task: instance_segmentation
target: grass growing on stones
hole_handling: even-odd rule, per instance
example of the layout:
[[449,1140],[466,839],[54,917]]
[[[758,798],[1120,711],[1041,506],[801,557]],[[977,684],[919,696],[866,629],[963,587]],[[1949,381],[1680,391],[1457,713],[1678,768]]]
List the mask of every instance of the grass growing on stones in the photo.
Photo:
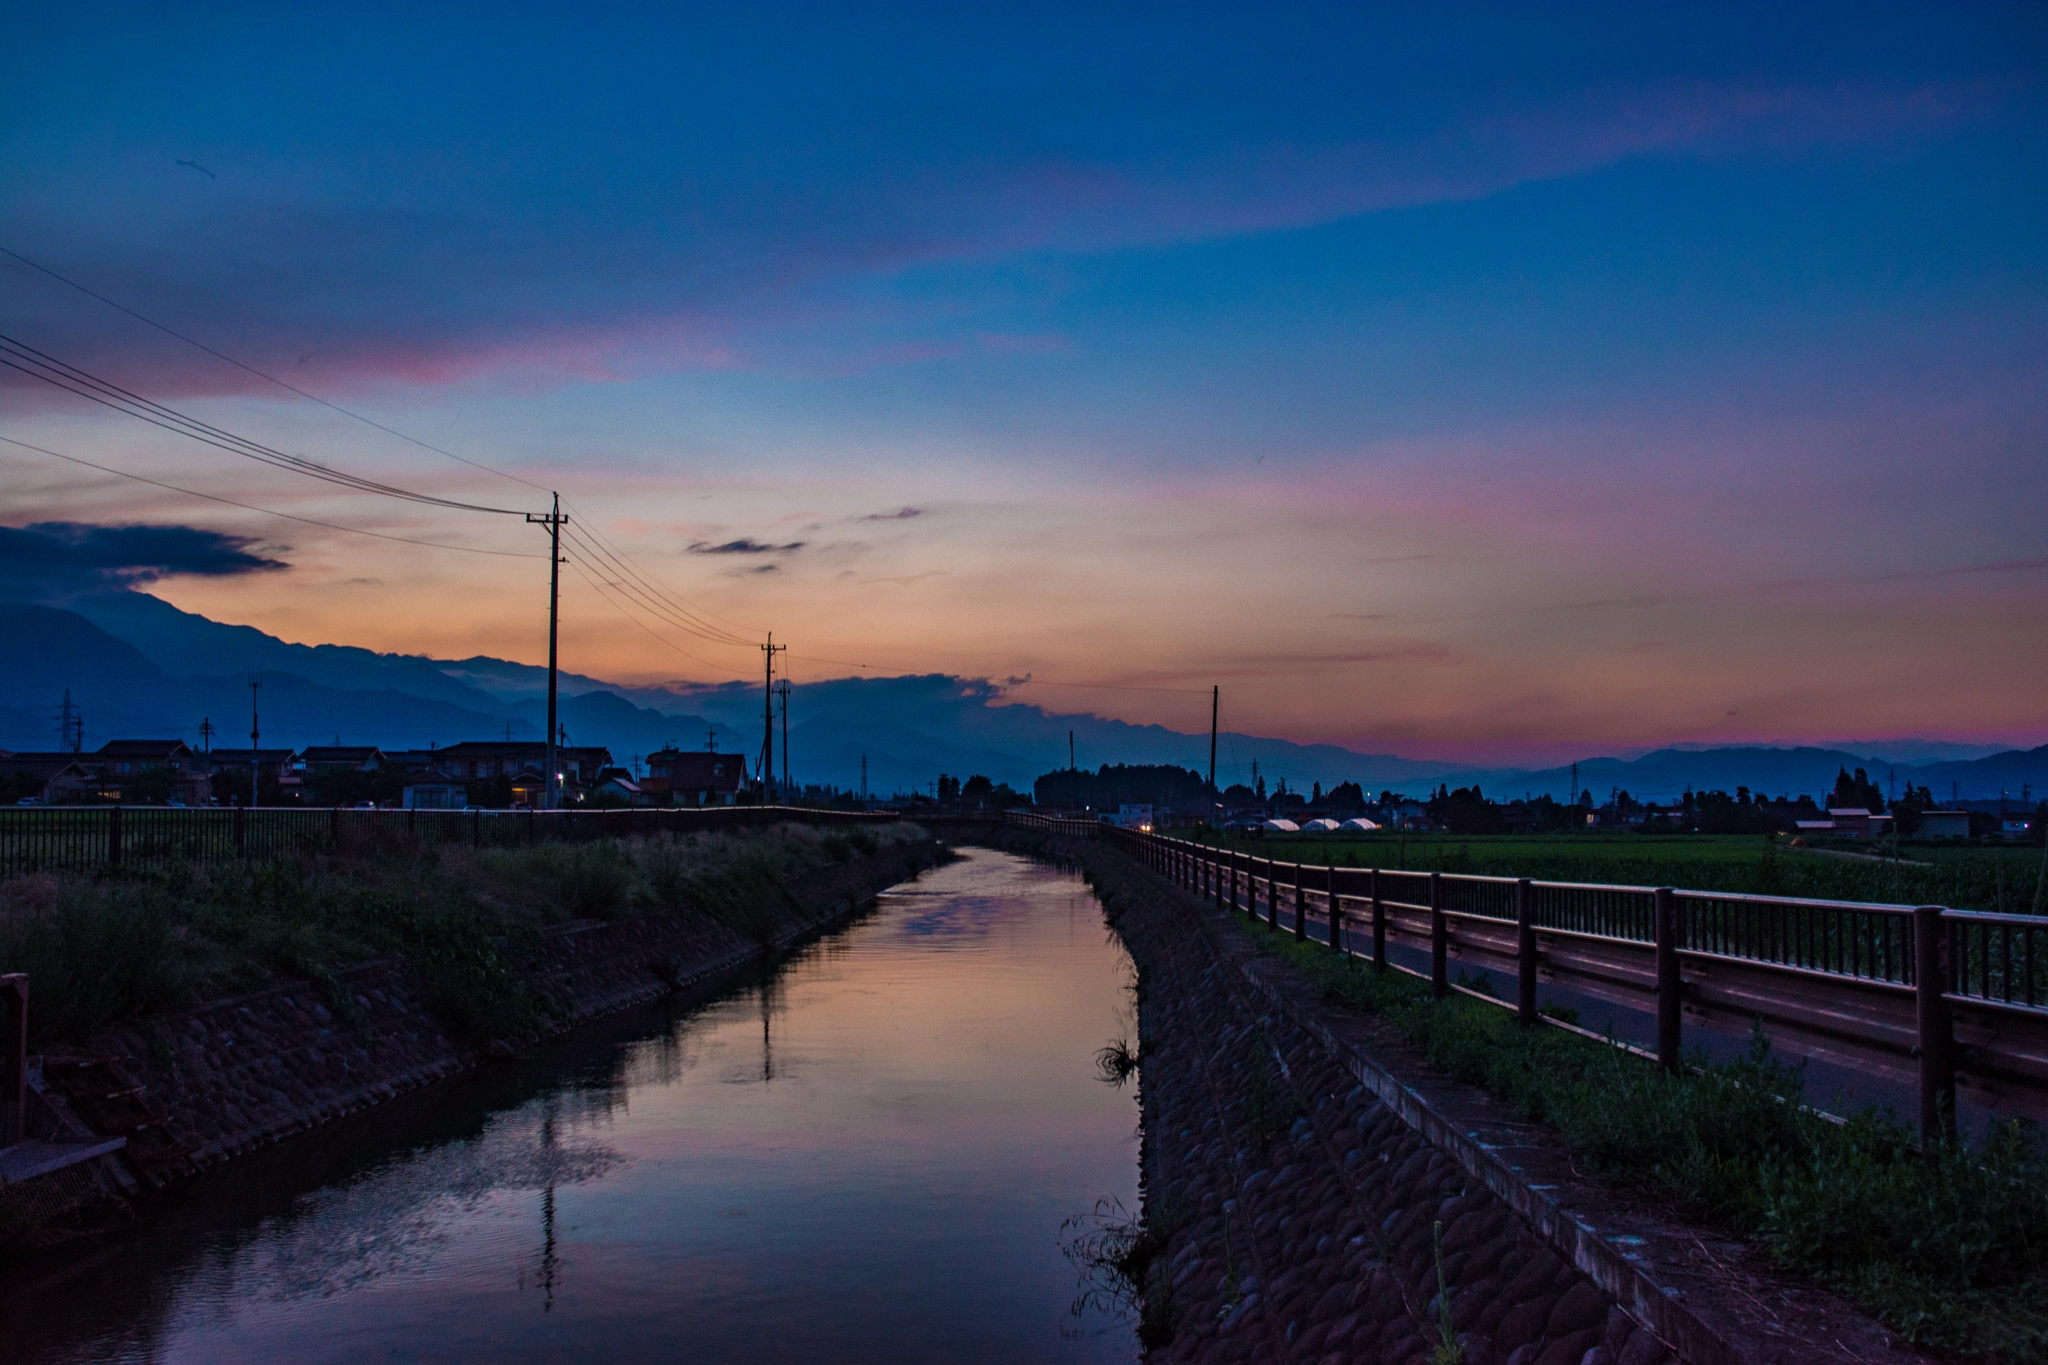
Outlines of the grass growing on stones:
[[1254,922],[1247,931],[1260,950],[1292,963],[1323,995],[1384,1017],[1446,1073],[1485,1089],[1560,1132],[1591,1171],[1616,1184],[1655,1186],[1673,1197],[1682,1214],[1731,1228],[1757,1241],[1783,1263],[1811,1274],[1855,1300],[1915,1343],[1978,1359],[2048,1363],[2048,1155],[2038,1131],[2013,1123],[1922,1156],[1914,1133],[1886,1110],[1865,1110],[1837,1124],[1803,1106],[1803,1068],[1779,1063],[1759,1035],[1745,1058],[1721,1065],[1695,1056],[1699,1074],[1674,1077],[1628,1052],[1552,1028],[1522,1029],[1509,1012],[1459,995],[1438,1002],[1419,979],[1345,958]]
[[96,877],[31,876],[0,883],[0,971],[23,971],[32,978],[31,1046],[81,1040],[105,1026],[291,978],[317,983],[345,1025],[360,1011],[337,969],[376,958],[400,957],[413,969],[429,1007],[454,1036],[475,1041],[528,1037],[543,1029],[548,1007],[530,983],[546,926],[581,919],[616,919],[653,910],[701,909],[758,943],[770,940],[795,909],[788,877],[869,850],[929,837],[913,825],[888,825],[837,844],[807,826],[730,833],[480,851],[460,847],[383,849],[361,856],[303,857]]

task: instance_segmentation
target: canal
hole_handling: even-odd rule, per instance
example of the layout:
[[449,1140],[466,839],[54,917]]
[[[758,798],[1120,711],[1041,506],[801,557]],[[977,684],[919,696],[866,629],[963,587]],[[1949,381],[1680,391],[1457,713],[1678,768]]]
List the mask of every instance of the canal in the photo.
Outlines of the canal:
[[0,1356],[11,1362],[598,1362],[1127,1361],[1138,1355],[1131,1324],[1096,1302],[1074,1309],[1081,1283],[1062,1246],[1101,1200],[1137,1209],[1138,1115],[1135,1092],[1099,1080],[1094,1055],[1111,1039],[1136,1040],[1131,965],[1078,876],[1000,853],[967,848],[957,860],[885,895],[872,913],[790,956],[770,974],[697,1007],[642,1011],[528,1062],[491,1068],[191,1183],[129,1229],[88,1248],[45,1254],[0,1297]]

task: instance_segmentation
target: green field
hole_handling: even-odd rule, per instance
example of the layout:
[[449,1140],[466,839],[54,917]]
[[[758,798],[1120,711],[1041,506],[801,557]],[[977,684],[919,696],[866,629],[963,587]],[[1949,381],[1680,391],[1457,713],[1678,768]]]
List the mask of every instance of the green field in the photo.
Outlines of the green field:
[[1245,836],[1204,831],[1194,838],[1286,861],[1531,878],[1539,880],[1634,884],[1895,904],[1938,904],[1960,909],[2024,913],[2033,910],[2043,868],[2043,851],[2036,846],[1990,847],[1902,843],[1897,862],[1848,856],[1836,851],[1791,848],[1783,836],[1642,835],[1626,833],[1507,835],[1398,834]]

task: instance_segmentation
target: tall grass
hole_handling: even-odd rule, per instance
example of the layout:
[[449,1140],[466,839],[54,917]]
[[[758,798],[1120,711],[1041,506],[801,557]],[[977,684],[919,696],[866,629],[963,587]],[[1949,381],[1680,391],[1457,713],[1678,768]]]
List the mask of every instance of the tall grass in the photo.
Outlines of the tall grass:
[[[456,1036],[477,1041],[531,1036],[545,1025],[547,1006],[532,984],[545,926],[580,919],[611,920],[652,910],[705,912],[759,943],[771,940],[796,908],[788,878],[837,859],[815,830],[773,826],[765,830],[684,838],[541,845],[518,850],[384,849],[359,857],[299,857],[91,879],[21,878],[0,885],[0,970],[31,974],[33,1045],[81,1040],[107,1025],[287,977],[314,981],[346,1020],[356,1009],[337,972],[348,964],[395,956],[411,967],[430,1011]],[[913,826],[892,826],[869,835],[869,849],[929,837]]]

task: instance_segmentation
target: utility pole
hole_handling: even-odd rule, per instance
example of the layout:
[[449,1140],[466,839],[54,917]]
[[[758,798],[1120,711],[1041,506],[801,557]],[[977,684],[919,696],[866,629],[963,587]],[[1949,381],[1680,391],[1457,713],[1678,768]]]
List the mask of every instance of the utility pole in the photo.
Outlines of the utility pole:
[[776,684],[776,691],[780,701],[781,723],[783,787],[785,795],[793,790],[790,774],[790,757],[788,733],[788,713],[791,684],[785,677]]
[[771,631],[762,647],[764,651],[764,738],[761,766],[761,777],[765,804],[774,804],[774,656],[779,651],[786,652],[787,646],[774,646]]
[[199,729],[199,733],[202,739],[203,753],[210,755],[210,742],[215,730],[210,721],[210,717],[203,717]]
[[1575,811],[1579,803],[1580,790],[1578,784],[1578,763],[1574,762],[1571,766],[1571,789],[1568,795],[1568,806]]
[[547,526],[550,536],[550,584],[545,792],[544,807],[553,810],[559,802],[557,743],[558,671],[559,570],[562,561],[560,553],[560,529],[567,520],[560,512],[559,493],[553,493],[551,512],[544,514],[526,514],[527,523]]
[[706,739],[706,753],[716,753],[716,734],[715,727],[707,724]]
[[1218,805],[1215,771],[1216,767],[1218,722],[1220,706],[1220,685],[1212,686],[1212,722],[1208,780],[1209,792],[1213,805]]
[[257,806],[260,792],[260,759],[258,751],[260,736],[258,697],[260,686],[260,673],[251,674],[249,682],[252,694],[251,769],[252,786],[249,806],[252,810]]
[[1070,729],[1069,736],[1070,758],[1069,771],[1077,771],[1074,756],[1074,731]]
[[60,749],[68,752],[77,753],[82,750],[82,715],[72,701],[68,687],[66,687],[60,709]]

